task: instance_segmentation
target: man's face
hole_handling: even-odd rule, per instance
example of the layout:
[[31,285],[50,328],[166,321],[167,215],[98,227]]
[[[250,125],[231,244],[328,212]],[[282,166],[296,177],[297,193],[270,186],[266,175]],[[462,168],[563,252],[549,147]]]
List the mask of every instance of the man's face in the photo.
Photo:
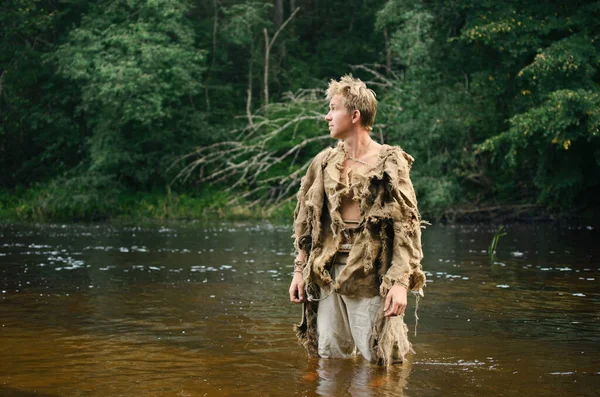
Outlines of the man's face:
[[352,129],[352,113],[349,113],[343,105],[342,96],[338,94],[339,95],[334,95],[330,101],[329,110],[324,120],[328,122],[331,137],[337,139],[346,139]]

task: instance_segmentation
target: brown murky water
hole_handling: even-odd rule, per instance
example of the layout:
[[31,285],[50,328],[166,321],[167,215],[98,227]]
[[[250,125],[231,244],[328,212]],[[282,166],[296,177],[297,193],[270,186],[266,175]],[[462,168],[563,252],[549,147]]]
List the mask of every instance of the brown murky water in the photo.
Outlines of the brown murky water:
[[415,338],[412,296],[407,318],[416,352],[406,364],[385,371],[360,360],[307,360],[296,342],[290,325],[299,318],[300,307],[289,304],[287,294],[292,268],[290,226],[235,224],[171,224],[167,226],[0,225],[0,396],[459,396],[597,396],[600,383],[600,253],[598,228],[584,226],[512,225],[500,241],[497,263],[489,264],[486,249],[497,226],[432,226],[424,233],[425,267],[429,278],[425,299],[420,300],[418,334]]

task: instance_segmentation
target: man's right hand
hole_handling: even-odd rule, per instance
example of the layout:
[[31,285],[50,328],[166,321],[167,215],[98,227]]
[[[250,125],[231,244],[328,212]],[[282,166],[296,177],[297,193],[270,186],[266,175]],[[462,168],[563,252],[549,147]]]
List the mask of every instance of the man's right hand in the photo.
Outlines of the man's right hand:
[[305,303],[305,286],[303,277],[302,273],[298,272],[294,272],[294,275],[289,289],[290,301],[293,303]]

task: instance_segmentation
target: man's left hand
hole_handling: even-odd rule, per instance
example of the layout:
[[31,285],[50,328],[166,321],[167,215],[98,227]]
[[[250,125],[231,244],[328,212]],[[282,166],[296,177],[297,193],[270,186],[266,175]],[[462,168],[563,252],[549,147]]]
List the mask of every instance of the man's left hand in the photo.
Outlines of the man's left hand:
[[386,317],[395,316],[399,315],[404,313],[407,305],[407,295],[408,291],[405,287],[399,284],[396,284],[389,290],[385,300],[384,313]]

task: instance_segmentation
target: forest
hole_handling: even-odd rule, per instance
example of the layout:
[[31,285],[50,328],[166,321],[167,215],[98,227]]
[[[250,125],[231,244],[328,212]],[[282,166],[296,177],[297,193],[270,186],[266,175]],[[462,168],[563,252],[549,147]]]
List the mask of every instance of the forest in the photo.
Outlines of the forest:
[[300,179],[314,155],[333,143],[323,118],[327,110],[325,90],[329,81],[349,73],[365,81],[376,93],[379,106],[372,137],[380,142],[399,146],[416,158],[411,174],[423,219],[443,220],[600,218],[600,20],[600,2],[579,0],[304,0],[243,1],[223,0],[5,0],[0,7],[0,220],[95,221],[115,219],[278,218],[290,220]]

